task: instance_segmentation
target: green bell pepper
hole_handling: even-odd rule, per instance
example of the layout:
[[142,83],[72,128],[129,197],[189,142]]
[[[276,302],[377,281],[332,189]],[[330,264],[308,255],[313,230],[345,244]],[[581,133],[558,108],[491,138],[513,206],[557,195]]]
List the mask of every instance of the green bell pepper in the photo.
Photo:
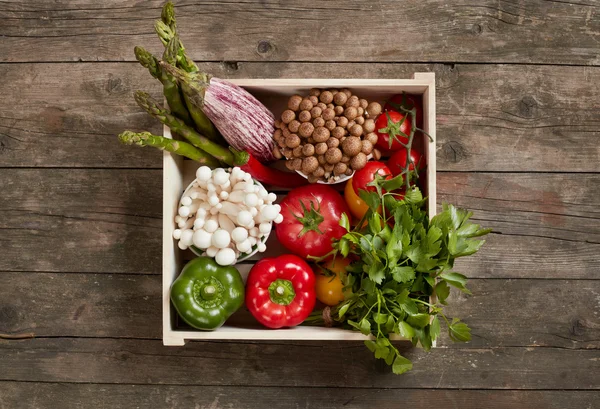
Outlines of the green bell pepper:
[[229,317],[244,304],[245,290],[242,278],[238,270],[232,266],[219,266],[214,259],[207,257],[199,257],[186,264],[178,278],[173,282],[170,292],[170,298],[177,312],[186,323],[195,328],[203,330],[214,330],[222,326]]

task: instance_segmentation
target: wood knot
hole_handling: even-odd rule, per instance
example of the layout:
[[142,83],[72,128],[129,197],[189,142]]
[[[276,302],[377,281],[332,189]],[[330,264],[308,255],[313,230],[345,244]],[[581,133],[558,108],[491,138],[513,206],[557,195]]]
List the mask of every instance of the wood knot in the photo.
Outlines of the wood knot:
[[446,160],[453,163],[457,163],[466,157],[466,152],[463,146],[458,142],[454,141],[450,141],[443,144],[442,149],[443,155]]
[[230,61],[226,61],[222,63],[226,71],[230,72],[234,72],[239,70],[240,68],[240,64],[237,62]]
[[474,24],[473,24],[471,28],[471,32],[475,35],[479,35],[483,32],[483,28],[480,24],[476,23]]
[[271,52],[274,48],[270,41],[266,40],[260,40],[257,47],[257,52],[260,54],[267,54]]
[[518,104],[518,108],[519,112],[523,117],[530,118],[535,116],[536,110],[539,104],[534,97],[530,96],[525,96],[520,100]]

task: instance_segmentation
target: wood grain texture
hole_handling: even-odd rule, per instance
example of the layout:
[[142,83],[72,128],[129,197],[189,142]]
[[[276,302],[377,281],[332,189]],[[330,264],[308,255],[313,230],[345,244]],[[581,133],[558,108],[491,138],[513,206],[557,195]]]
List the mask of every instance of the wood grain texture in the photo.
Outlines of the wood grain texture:
[[[161,277],[156,275],[123,275],[56,273],[13,273],[5,272],[0,274],[0,334],[15,336],[30,333],[38,337],[74,337],[161,338],[161,303]],[[444,334],[439,342],[440,346],[460,349],[501,346],[553,347],[589,349],[600,349],[600,325],[598,325],[600,280],[503,280],[471,279],[468,286],[475,295],[468,297],[457,291],[453,292],[447,308],[448,316],[461,318],[472,327],[473,339],[469,344],[455,344]],[[31,292],[31,288],[44,290]]]
[[194,386],[65,384],[5,382],[0,384],[0,408],[47,409],[77,409],[91,407],[99,409],[127,409],[136,408],[155,409],[168,407],[172,409],[186,409],[190,408],[211,409],[235,408],[240,409],[289,408],[293,407],[319,409],[343,408],[347,409],[372,408],[388,409],[397,408],[400,401],[404,407],[418,409],[429,409],[433,407],[449,407],[465,409],[555,409],[579,409],[592,408],[600,398],[600,391],[494,391],[490,390],[474,391],[399,389],[304,388],[288,387],[262,388],[252,387],[243,388],[229,387],[204,387],[200,390]]
[[[437,80],[438,171],[489,171],[600,172],[600,152],[598,124],[600,120],[600,68],[586,67],[479,65],[454,65],[366,64],[215,63],[202,64],[202,68],[222,78],[292,78],[296,77],[363,78],[408,78],[416,71],[435,71]],[[3,92],[5,96],[0,102],[0,167],[94,167],[161,168],[160,154],[149,148],[143,149],[121,146],[115,136],[126,129],[162,132],[157,122],[144,113],[133,101],[132,92],[137,89],[150,90],[159,98],[161,88],[139,64],[109,64],[16,64],[0,65],[0,74],[4,79]],[[14,101],[28,101],[15,105]]]
[[[0,204],[5,216],[0,221],[4,256],[0,260],[0,271],[25,271],[159,274],[161,263],[161,209],[162,203],[161,170],[58,169],[2,169]],[[499,232],[490,235],[486,244],[477,256],[458,262],[457,268],[472,277],[505,278],[509,277],[566,278],[599,278],[600,219],[595,204],[600,188],[600,174],[535,174],[439,173],[438,180],[439,202],[446,201],[474,210],[476,221]],[[269,255],[282,252],[275,234],[268,243]]]
[[152,340],[76,339],[59,338],[15,341],[0,341],[0,380],[45,382],[143,384],[214,386],[250,386],[395,388],[492,389],[561,389],[600,390],[600,373],[597,369],[600,351],[547,348],[438,348],[428,353],[414,348],[407,349],[401,348],[401,352],[415,363],[414,369],[400,377],[394,375],[383,361],[376,360],[362,342],[331,343],[311,342],[302,343],[194,342],[180,348],[162,346],[161,342]]
[[[379,61],[398,62],[421,61],[529,63],[599,65],[598,46],[600,27],[594,2],[556,1],[502,1],[486,0],[474,3],[466,0],[447,2],[436,0],[414,1],[377,1],[339,0],[316,4],[307,0],[291,3],[276,1],[213,2],[177,1],[178,27],[193,59],[200,60],[259,61]],[[1,28],[0,62],[41,61],[132,61],[131,49],[137,44],[159,45],[153,30],[153,21],[160,16],[161,0],[125,4],[117,0],[104,1],[100,4],[91,0],[62,0],[50,3],[40,0],[2,2],[0,17],[4,23]],[[363,29],[349,33],[348,28],[357,24]],[[390,41],[390,33],[402,34]],[[327,41],[315,41],[316,34]]]

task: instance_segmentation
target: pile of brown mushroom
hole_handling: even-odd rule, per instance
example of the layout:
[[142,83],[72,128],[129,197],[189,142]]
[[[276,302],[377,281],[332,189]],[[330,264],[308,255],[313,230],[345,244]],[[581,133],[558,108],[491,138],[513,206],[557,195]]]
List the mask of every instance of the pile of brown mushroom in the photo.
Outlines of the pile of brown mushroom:
[[276,129],[273,136],[277,145],[274,153],[277,158],[285,157],[288,169],[301,171],[312,184],[318,181],[336,182],[342,175],[349,175],[365,166],[370,154],[377,160],[382,155],[374,146],[377,141],[374,118],[381,112],[382,106],[376,102],[371,103],[354,95],[347,89],[336,90],[336,89],[323,90],[314,88],[310,90],[307,98],[296,94],[288,100],[288,109],[283,112],[280,119],[275,122]]

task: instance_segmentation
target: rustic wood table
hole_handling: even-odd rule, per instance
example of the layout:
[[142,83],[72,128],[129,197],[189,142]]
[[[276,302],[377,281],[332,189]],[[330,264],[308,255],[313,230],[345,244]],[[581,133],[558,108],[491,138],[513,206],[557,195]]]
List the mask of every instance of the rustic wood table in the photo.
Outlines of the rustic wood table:
[[160,14],[161,1],[9,0],[0,2],[0,243],[0,408],[336,408],[600,408],[600,2],[596,0],[366,1],[177,1],[178,22],[186,47],[203,69],[225,78],[299,77],[358,78],[409,78],[413,72],[432,71],[437,75],[438,198],[474,210],[476,220],[495,230],[480,253],[457,268],[469,276],[473,296],[453,295],[451,313],[464,318],[474,331],[469,344],[453,344],[446,336],[430,354],[417,349],[404,351],[416,363],[412,372],[396,377],[360,343],[326,342],[194,342],[179,348],[161,345],[161,155],[154,150],[125,148],[115,138],[124,128],[160,132],[162,128],[136,106],[131,92],[142,88],[160,96],[160,87],[134,59],[132,48],[140,43],[158,54],[162,47],[153,33],[153,22]]

